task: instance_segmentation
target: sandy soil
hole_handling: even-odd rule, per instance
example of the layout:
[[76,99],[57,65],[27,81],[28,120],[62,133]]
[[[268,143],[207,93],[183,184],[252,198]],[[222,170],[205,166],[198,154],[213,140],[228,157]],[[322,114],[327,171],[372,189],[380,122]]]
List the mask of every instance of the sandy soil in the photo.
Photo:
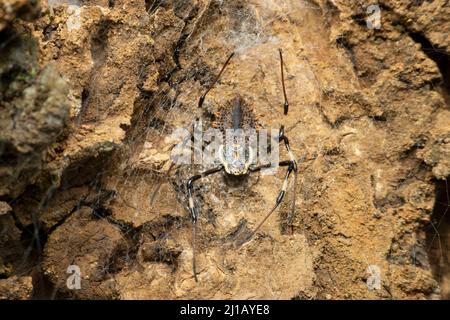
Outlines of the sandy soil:
[[[0,76],[0,298],[214,299],[450,299],[448,183],[450,172],[450,7],[447,0],[425,1],[380,0],[381,29],[367,28],[367,5],[359,1],[188,0],[44,1],[7,0],[0,5],[1,54]],[[251,241],[238,249],[233,246],[239,234],[254,229],[274,204],[285,173],[281,169],[274,175],[253,175],[235,185],[218,173],[196,183],[195,200],[200,210],[197,244],[198,283],[192,273],[192,230],[184,184],[188,178],[206,169],[199,165],[171,167],[172,133],[179,127],[188,128],[198,116],[206,129],[213,125],[215,112],[238,94],[248,103],[260,128],[277,128],[284,125],[299,166],[294,218],[288,219],[294,184],[290,182],[286,200]],[[197,108],[198,99],[217,74],[229,53],[236,52],[219,83],[208,95],[203,109]],[[290,113],[283,116],[283,95],[279,71],[278,48],[283,48]],[[69,265],[80,268],[81,290],[67,287]],[[379,274],[380,286],[367,285]],[[281,147],[281,159],[290,159]]]

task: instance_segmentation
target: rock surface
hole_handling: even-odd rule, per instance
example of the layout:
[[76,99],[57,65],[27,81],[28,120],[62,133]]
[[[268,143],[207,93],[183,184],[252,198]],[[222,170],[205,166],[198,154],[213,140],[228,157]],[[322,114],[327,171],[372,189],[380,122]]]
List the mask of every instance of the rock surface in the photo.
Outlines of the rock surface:
[[7,279],[0,279],[0,300],[21,300],[30,299],[32,296],[33,287],[32,282],[32,277],[19,277],[13,276]]
[[[34,283],[52,287],[50,292],[36,287],[34,297],[148,299],[426,299],[450,297],[448,257],[450,222],[445,214],[449,205],[447,179],[450,174],[449,8],[445,1],[380,0],[381,28],[368,28],[369,8],[352,1],[330,0],[303,1],[291,0],[87,1],[41,1],[39,18],[31,22],[21,21],[20,6],[38,9],[33,1],[10,1],[12,10],[0,6],[0,31],[11,35],[8,42],[1,43],[0,84],[0,204],[1,241],[0,264],[1,288],[9,286],[20,288],[14,298],[29,298],[28,287],[14,276],[20,273],[35,276]],[[171,165],[172,134],[178,128],[189,128],[198,116],[205,128],[215,125],[214,112],[238,94],[249,104],[260,128],[277,129],[284,124],[292,149],[299,161],[295,216],[288,220],[293,183],[289,185],[286,201],[266,222],[252,241],[237,249],[234,245],[239,236],[253,230],[274,204],[285,173],[280,168],[275,175],[255,175],[236,185],[218,173],[196,182],[195,201],[200,210],[197,238],[198,284],[192,274],[192,232],[184,182],[205,168],[199,165]],[[217,85],[206,97],[203,110],[197,108],[198,100],[232,51],[236,53]],[[283,48],[289,115],[283,116],[283,94],[280,78],[278,48]],[[79,266],[82,289],[67,288],[68,266]],[[16,263],[28,251],[27,265]],[[370,287],[370,282],[379,275],[380,286]],[[281,146],[281,160],[290,158]]]

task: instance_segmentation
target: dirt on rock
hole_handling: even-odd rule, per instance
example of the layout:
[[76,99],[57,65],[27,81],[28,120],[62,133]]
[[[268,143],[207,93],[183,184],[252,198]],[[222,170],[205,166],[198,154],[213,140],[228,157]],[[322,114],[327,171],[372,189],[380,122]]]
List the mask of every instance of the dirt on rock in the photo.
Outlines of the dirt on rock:
[[[448,178],[450,174],[450,7],[447,0],[426,1],[382,0],[374,7],[361,1],[319,0],[314,1],[284,0],[207,0],[53,1],[7,1],[0,5],[0,244],[0,299],[57,298],[114,299],[450,299],[450,231]],[[275,174],[253,174],[235,184],[220,173],[195,181],[195,202],[199,210],[196,246],[198,283],[193,276],[193,234],[185,184],[189,178],[211,167],[200,165],[173,165],[171,157],[176,129],[190,129],[197,118],[205,129],[215,126],[217,111],[239,94],[251,109],[259,128],[278,130],[282,125],[298,162],[295,215],[289,215],[295,182],[291,179],[284,202],[247,244],[236,248],[237,238],[252,231],[273,207],[286,172],[281,166]],[[202,109],[198,108],[199,98],[213,81],[231,52],[235,53],[219,81],[207,95]],[[283,90],[280,76],[279,47],[283,50],[286,89],[290,113],[283,115]],[[81,289],[67,284],[73,270],[79,270]],[[379,9],[380,25],[367,23]],[[289,160],[289,155],[280,143],[280,160]]]

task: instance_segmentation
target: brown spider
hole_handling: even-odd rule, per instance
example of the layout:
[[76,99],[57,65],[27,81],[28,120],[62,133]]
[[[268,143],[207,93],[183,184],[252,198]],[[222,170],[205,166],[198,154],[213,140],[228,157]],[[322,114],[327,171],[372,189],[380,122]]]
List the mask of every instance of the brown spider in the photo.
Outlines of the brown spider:
[[[195,181],[218,172],[223,172],[229,176],[243,176],[252,173],[259,172],[263,169],[271,167],[271,164],[265,164],[258,166],[254,166],[252,162],[252,156],[256,151],[249,147],[245,142],[234,139],[225,139],[225,143],[219,147],[219,155],[220,165],[214,168],[193,176],[186,182],[186,186],[188,194],[188,204],[193,224],[193,271],[195,279],[197,282],[196,261],[196,232],[198,216],[198,211],[195,205],[193,194],[194,190],[193,186]],[[251,112],[242,98],[238,96],[219,111],[217,115],[219,127],[221,131],[246,129],[250,127],[255,127],[253,118]],[[284,198],[288,184],[290,174],[294,171],[294,194],[291,209],[291,218],[295,209],[295,199],[297,176],[297,164],[296,159],[289,145],[289,141],[284,132],[284,126],[282,125],[279,130],[278,138],[280,143],[282,140],[291,160],[280,161],[278,165],[287,167],[285,177],[279,193],[276,199],[275,204],[269,212],[259,224],[239,245],[249,241],[281,203]],[[281,49],[279,49],[281,72],[281,78],[284,97],[284,115],[288,114],[289,107],[284,80],[284,63]],[[218,75],[199,100],[198,107],[202,108],[205,98],[208,93],[219,79],[234,54],[233,52],[226,61]]]

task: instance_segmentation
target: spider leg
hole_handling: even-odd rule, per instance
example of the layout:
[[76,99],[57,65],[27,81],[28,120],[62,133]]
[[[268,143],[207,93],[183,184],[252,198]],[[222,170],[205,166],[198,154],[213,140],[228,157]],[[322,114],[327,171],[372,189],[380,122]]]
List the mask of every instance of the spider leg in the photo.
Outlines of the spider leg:
[[282,87],[283,91],[284,99],[284,115],[288,115],[289,105],[286,92],[284,77],[284,62],[281,49],[279,49],[280,62],[281,76]]
[[189,209],[193,225],[193,238],[192,242],[193,256],[193,270],[195,281],[198,282],[196,268],[196,235],[197,229],[198,211],[195,205],[193,194],[194,191],[193,186],[194,182],[202,178],[221,171],[223,170],[223,166],[221,165],[217,167],[206,171],[200,174],[194,176],[190,178],[186,184],[186,186],[188,193]]
[[198,105],[199,109],[200,107],[201,109],[204,102],[206,96],[216,83],[217,82],[224,71],[229,62],[234,55],[234,52],[232,52],[229,57],[228,57],[221,70],[209,87],[207,89],[204,94],[200,97]]
[[[287,188],[290,175],[296,169],[296,164],[291,161],[288,160],[279,162],[279,166],[288,166],[283,183],[281,187],[274,206],[253,231],[245,238],[237,244],[238,247],[249,241],[256,233],[262,226],[265,222],[278,207],[283,200],[286,193]],[[253,173],[261,171],[262,169],[271,167],[271,164],[265,164],[249,170]]]
[[292,220],[294,217],[296,201],[297,188],[298,172],[298,168],[296,159],[290,147],[289,140],[285,134],[284,131],[284,126],[281,126],[279,136],[279,142],[283,141],[286,149],[290,158],[290,161],[292,165],[292,170],[294,174],[293,194],[290,213],[288,217],[288,222],[291,226]]
[[[255,167],[250,167],[249,170],[252,173],[259,172],[263,169],[271,168],[272,166],[272,164],[270,163],[262,165]],[[291,162],[292,161],[287,160],[279,162],[278,166],[289,166]]]
[[[296,200],[296,190],[298,174],[297,166],[297,162],[295,157],[291,149],[289,144],[289,140],[285,134],[284,129],[284,125],[281,125],[279,133],[279,142],[283,141],[286,149],[289,155],[290,159],[293,164],[294,177],[293,196],[291,207],[291,211],[288,219],[290,225],[294,216]],[[284,100],[284,115],[288,115],[289,105],[286,90],[284,72],[284,62],[281,48],[279,49],[281,76],[282,85]]]

